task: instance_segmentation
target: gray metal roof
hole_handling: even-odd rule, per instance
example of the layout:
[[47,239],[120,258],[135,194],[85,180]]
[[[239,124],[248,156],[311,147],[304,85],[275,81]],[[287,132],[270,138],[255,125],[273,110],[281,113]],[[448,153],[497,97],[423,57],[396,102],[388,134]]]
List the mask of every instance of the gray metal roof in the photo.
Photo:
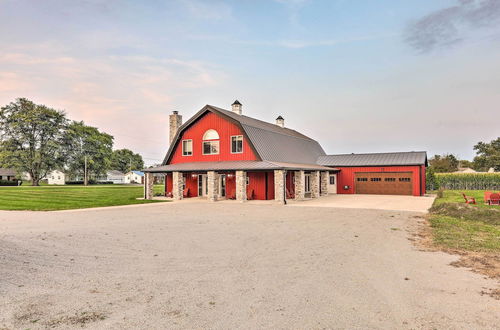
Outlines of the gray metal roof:
[[0,175],[3,176],[16,176],[17,173],[15,169],[9,168],[0,168]]
[[318,156],[317,164],[325,166],[347,167],[354,166],[387,166],[410,165],[427,165],[427,155],[425,151],[410,152],[377,153],[351,154],[327,155]]
[[218,161],[216,162],[196,162],[172,164],[152,168],[144,169],[143,171],[152,173],[176,171],[182,172],[203,171],[246,170],[273,170],[277,169],[298,170],[323,170],[334,171],[334,169],[315,164],[308,164],[288,163],[264,161]]
[[[280,127],[280,126],[243,115],[239,115],[231,111],[208,105],[207,105],[180,127],[174,139],[177,142],[183,131],[208,111],[218,114],[240,126],[250,145],[260,160],[283,162],[307,164],[315,164],[319,156],[326,154],[318,142],[292,129]],[[166,165],[174,151],[175,142],[170,147],[162,164]]]

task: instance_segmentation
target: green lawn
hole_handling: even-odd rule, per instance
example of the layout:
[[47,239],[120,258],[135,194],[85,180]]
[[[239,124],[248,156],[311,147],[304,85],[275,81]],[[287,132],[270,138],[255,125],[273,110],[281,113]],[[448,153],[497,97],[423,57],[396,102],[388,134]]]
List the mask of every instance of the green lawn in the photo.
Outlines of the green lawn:
[[[485,190],[445,190],[443,193],[443,198],[436,199],[436,201],[434,205],[438,204],[447,203],[464,203],[464,199],[462,195],[464,192],[467,196],[471,196],[475,198],[477,203],[475,206],[485,208],[500,209],[499,206],[492,205],[492,206],[485,204],[484,198],[484,194]],[[488,190],[494,192],[499,192],[497,191]]]
[[462,191],[453,191],[449,190],[445,191],[442,198],[437,198],[431,210],[429,219],[432,229],[434,242],[438,245],[443,247],[461,250],[480,252],[500,252],[500,206],[489,206],[484,204],[484,191],[463,191],[466,195],[475,197],[478,204],[474,205],[466,205],[462,196]]
[[[28,186],[14,187],[0,187],[0,210],[28,210],[45,211],[84,208],[149,203],[154,203],[159,201],[141,200],[136,199],[143,196],[143,186],[121,185],[98,185],[83,187],[85,186],[68,186],[48,186],[32,187]],[[154,188],[155,193],[159,193],[163,191],[163,185],[155,185]]]

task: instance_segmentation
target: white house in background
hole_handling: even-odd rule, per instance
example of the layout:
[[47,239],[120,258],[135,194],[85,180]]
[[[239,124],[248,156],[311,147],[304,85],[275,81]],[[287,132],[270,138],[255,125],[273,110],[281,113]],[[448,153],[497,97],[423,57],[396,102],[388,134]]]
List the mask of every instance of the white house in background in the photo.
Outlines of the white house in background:
[[109,181],[114,183],[115,184],[124,184],[125,182],[125,174],[119,171],[115,170],[110,170],[106,172],[106,179],[100,181]]
[[132,183],[143,184],[144,182],[144,173],[140,171],[131,171],[125,174],[125,183]]
[[64,185],[65,183],[65,173],[58,170],[55,170],[53,171],[47,175],[47,181],[49,185]]

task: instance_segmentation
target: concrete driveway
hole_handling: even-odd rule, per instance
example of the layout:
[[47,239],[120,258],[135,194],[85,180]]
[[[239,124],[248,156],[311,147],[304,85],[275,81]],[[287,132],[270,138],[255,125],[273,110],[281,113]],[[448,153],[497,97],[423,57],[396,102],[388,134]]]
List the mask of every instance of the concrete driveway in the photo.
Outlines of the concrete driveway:
[[500,302],[480,293],[498,284],[466,269],[449,266],[458,257],[442,253],[418,251],[408,239],[415,230],[421,213],[379,210],[222,203],[159,203],[154,204],[81,211],[49,212],[0,212],[0,329],[82,329],[269,329],[495,329],[500,325]]
[[421,212],[426,213],[433,203],[435,198],[434,196],[407,196],[385,195],[343,194],[331,194],[317,199],[313,199],[301,201],[291,201],[287,205],[296,206],[321,207],[348,208],[361,209],[373,209],[399,211]]

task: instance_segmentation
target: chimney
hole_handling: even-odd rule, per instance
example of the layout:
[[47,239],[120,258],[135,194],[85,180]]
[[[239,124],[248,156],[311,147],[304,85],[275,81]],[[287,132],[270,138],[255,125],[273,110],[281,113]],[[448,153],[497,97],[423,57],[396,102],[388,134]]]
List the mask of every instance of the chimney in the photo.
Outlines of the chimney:
[[237,100],[236,99],[232,105],[231,104],[232,108],[232,111],[237,114],[240,115],[242,114],[242,104]]
[[182,124],[182,116],[178,114],[178,111],[173,111],[173,112],[169,117],[169,143],[172,144],[174,138],[179,128]]
[[284,118],[282,116],[278,116],[276,119],[276,125],[277,125],[283,128],[284,126]]

